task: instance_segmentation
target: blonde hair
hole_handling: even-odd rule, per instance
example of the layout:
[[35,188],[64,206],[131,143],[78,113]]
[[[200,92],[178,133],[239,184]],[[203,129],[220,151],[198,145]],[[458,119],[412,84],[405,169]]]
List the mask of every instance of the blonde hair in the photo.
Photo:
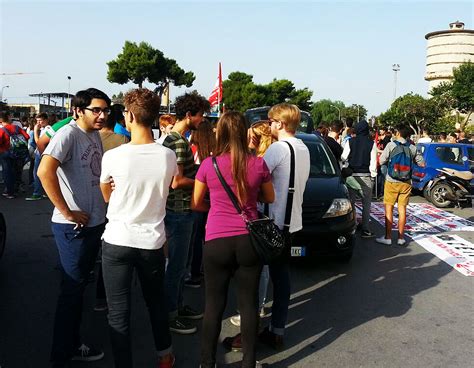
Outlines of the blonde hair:
[[275,105],[269,110],[268,115],[269,118],[282,123],[285,125],[285,130],[291,133],[295,133],[297,129],[301,119],[301,114],[300,110],[296,105],[292,104],[284,103],[279,104]]
[[259,138],[259,144],[255,150],[257,157],[262,157],[268,148],[272,143],[271,129],[268,120],[259,121],[252,124],[250,128],[255,135]]

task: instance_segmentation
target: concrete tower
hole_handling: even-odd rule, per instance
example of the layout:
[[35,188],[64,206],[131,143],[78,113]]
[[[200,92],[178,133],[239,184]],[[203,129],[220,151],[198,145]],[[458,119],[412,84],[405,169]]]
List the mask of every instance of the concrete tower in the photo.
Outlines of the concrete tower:
[[469,30],[464,28],[464,23],[457,21],[450,24],[450,30],[437,31],[426,34],[425,39],[427,39],[427,55],[425,80],[429,81],[429,91],[434,87],[445,81],[450,81],[453,77],[453,68],[457,67],[461,64],[468,61],[474,62],[474,30]]

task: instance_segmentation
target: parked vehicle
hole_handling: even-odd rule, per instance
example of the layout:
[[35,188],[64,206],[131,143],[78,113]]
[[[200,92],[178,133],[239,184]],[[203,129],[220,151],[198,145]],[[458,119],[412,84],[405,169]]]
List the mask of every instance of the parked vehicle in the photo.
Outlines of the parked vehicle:
[[426,190],[432,202],[436,207],[444,208],[454,204],[460,207],[463,204],[470,205],[473,197],[473,187],[469,182],[474,179],[474,174],[469,171],[459,171],[446,168],[437,170],[441,173],[427,184]]
[[291,251],[291,257],[335,256],[342,260],[347,261],[351,258],[355,241],[356,220],[355,215],[355,209],[352,208],[347,187],[344,183],[339,166],[333,154],[322,138],[312,134],[297,134],[297,138],[301,139],[309,149],[311,165],[309,179],[306,186],[303,202],[303,228],[300,232],[296,233]]
[[[425,163],[425,167],[421,167],[415,164],[413,169],[412,182],[413,188],[419,191],[423,192],[424,197],[430,202],[431,198],[427,191],[427,184],[439,174],[438,170],[443,168],[452,169],[459,171],[469,171],[474,172],[474,146],[470,144],[448,143],[421,143],[417,145],[417,149],[423,156]],[[474,185],[474,180],[471,180],[471,185]]]
[[0,260],[4,252],[6,241],[6,223],[3,215],[0,211]]
[[[260,107],[249,109],[245,112],[245,116],[247,120],[248,126],[257,121],[262,120],[268,120],[268,112],[270,109],[269,105],[268,106]],[[312,133],[314,129],[314,124],[310,113],[305,111],[301,111],[301,121],[298,131],[305,133]]]

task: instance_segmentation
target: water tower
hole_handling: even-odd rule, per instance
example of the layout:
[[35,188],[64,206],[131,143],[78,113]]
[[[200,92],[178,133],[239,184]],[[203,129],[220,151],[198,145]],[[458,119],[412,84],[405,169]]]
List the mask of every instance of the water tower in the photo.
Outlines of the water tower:
[[427,55],[425,80],[429,81],[429,91],[434,87],[445,81],[450,81],[453,77],[453,68],[457,67],[461,64],[470,61],[474,62],[474,30],[469,30],[464,28],[464,23],[457,21],[449,24],[450,30],[437,31],[426,34],[425,39],[427,39]]

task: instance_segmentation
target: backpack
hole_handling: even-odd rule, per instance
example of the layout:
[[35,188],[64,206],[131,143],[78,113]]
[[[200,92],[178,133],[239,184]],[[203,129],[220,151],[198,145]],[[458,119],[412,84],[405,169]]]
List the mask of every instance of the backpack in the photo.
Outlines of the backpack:
[[392,178],[396,180],[403,181],[409,181],[412,176],[412,170],[413,160],[410,148],[410,144],[408,141],[404,144],[398,141],[394,141],[396,147],[390,152],[388,166],[388,175]]
[[28,143],[26,139],[20,132],[18,126],[15,126],[15,133],[11,134],[6,128],[2,127],[1,128],[7,135],[10,140],[10,147],[8,151],[7,151],[10,158],[17,159],[26,159],[29,155],[28,147]]

